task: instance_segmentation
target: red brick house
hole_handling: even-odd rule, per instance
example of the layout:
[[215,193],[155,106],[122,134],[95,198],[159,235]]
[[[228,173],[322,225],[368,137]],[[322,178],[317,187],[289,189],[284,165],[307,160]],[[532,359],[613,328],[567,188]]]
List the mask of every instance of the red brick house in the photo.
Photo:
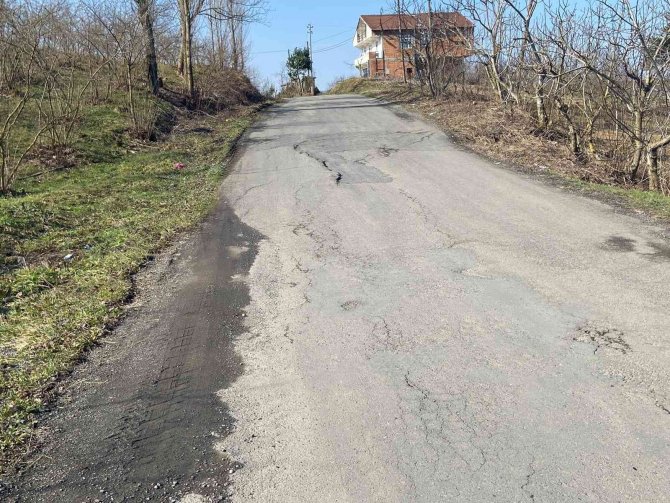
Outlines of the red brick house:
[[446,58],[452,68],[462,66],[465,58],[471,54],[469,41],[473,40],[473,23],[458,12],[439,12],[432,14],[432,21],[427,13],[412,15],[362,15],[359,19],[353,44],[362,54],[353,62],[362,77],[382,77],[403,79],[403,69],[409,78],[415,77],[422,63],[422,47],[426,47],[429,28],[432,22],[432,52],[435,57]]

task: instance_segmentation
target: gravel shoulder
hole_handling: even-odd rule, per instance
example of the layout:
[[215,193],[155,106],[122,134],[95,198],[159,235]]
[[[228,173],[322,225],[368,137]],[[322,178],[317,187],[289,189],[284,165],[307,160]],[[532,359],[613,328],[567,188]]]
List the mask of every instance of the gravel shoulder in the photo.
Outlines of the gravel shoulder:
[[224,498],[229,474],[238,465],[214,452],[212,442],[228,433],[234,424],[225,405],[216,398],[216,390],[226,386],[243,372],[243,365],[233,346],[233,339],[244,331],[244,308],[249,301],[248,290],[242,279],[254,260],[260,235],[240,222],[223,198],[215,211],[197,231],[184,237],[136,277],[137,294],[120,325],[89,356],[86,362],[79,366],[67,384],[65,394],[45,421],[41,431],[43,445],[20,477],[5,488],[8,501],[63,501],[176,500],[195,493],[216,502]]

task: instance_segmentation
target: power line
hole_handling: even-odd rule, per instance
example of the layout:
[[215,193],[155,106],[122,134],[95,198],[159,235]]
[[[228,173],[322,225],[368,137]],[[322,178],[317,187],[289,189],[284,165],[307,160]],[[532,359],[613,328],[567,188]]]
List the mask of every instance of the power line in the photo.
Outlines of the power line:
[[315,43],[316,43],[336,37],[345,33],[349,33],[350,31],[350,29],[348,29],[343,31],[326,37],[316,40],[315,39]]
[[[352,40],[349,38],[341,41],[333,45],[327,46],[321,48],[313,49],[313,53],[318,53],[325,52],[336,49],[350,42]],[[279,53],[285,53],[287,49],[281,50],[263,51],[257,52],[253,52],[252,55],[272,54]],[[325,38],[332,38],[335,36],[343,34],[339,32],[339,34]],[[325,40],[324,38],[319,40]]]
[[344,45],[351,42],[352,41],[348,38],[344,40],[333,45],[314,50],[315,53],[327,52],[328,51],[336,49],[343,46]]
[[279,53],[285,53],[286,51],[286,49],[282,50],[264,51],[258,52],[254,52],[250,54],[252,55],[268,54]]

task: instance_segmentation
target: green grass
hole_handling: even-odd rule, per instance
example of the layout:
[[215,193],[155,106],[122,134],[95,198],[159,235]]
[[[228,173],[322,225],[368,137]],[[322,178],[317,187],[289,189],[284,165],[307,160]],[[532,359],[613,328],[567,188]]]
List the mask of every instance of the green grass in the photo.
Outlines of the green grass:
[[601,184],[593,183],[575,179],[570,179],[569,182],[575,188],[594,195],[615,198],[618,202],[631,209],[642,211],[652,216],[666,220],[670,220],[670,197],[664,195],[660,193],[642,190],[634,188],[627,188]]
[[84,160],[92,163],[109,161],[111,159],[118,158],[126,152],[124,136],[129,124],[128,120],[119,110],[118,106],[106,104],[87,109],[83,115],[81,123],[78,128],[78,132],[73,142],[73,147],[79,157]]
[[[69,371],[82,355],[120,315],[123,303],[132,291],[131,277],[151,253],[156,252],[178,233],[198,223],[213,207],[224,171],[224,162],[231,146],[254,119],[256,109],[248,109],[227,117],[203,117],[186,121],[165,141],[131,154],[124,140],[122,115],[111,106],[100,106],[85,115],[87,133],[78,137],[77,151],[86,161],[77,168],[19,181],[12,196],[0,197],[0,390],[0,473],[12,453],[33,434],[37,415],[48,402],[53,384],[59,376]],[[191,131],[196,126],[212,129],[210,133]],[[182,172],[174,168],[176,161],[187,165]],[[62,259],[70,253],[74,257],[68,264]]]

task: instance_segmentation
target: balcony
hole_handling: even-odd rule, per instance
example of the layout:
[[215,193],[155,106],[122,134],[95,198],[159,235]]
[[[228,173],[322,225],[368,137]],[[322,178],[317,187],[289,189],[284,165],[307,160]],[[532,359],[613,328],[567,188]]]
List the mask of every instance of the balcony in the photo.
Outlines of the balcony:
[[370,54],[366,53],[358,57],[354,62],[355,69],[356,68],[360,68],[362,67],[367,68],[368,63],[369,59],[369,55]]
[[360,32],[359,30],[354,38],[354,47],[361,49],[368,46],[375,44],[378,38],[374,33],[370,33],[367,37],[365,32]]

